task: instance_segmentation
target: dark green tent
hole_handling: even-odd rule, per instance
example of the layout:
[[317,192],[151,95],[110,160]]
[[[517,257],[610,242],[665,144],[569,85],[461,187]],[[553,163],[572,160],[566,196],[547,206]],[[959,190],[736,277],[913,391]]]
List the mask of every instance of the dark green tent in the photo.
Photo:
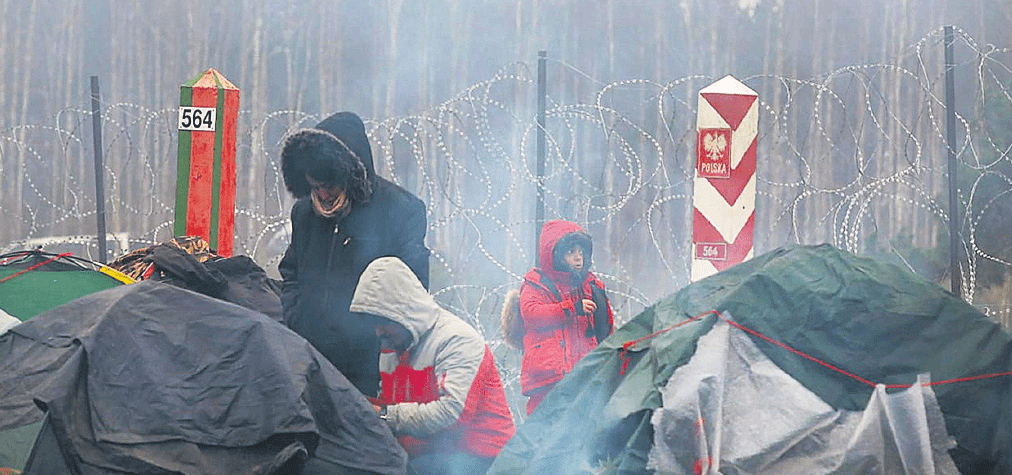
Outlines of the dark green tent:
[[[783,247],[690,285],[650,307],[622,327],[586,357],[556,386],[498,456],[489,474],[584,473],[647,473],[648,458],[655,440],[651,416],[663,405],[662,391],[669,379],[695,355],[698,341],[721,321],[714,312],[732,316],[756,347],[775,366],[836,411],[864,411],[876,390],[874,383],[897,386],[913,385],[923,373],[939,384],[931,386],[944,419],[944,426],[957,444],[949,453],[961,473],[1012,473],[1012,339],[1009,332],[948,291],[900,267],[846,253],[828,245]],[[684,325],[686,319],[707,315]]]
[[66,303],[79,297],[134,281],[130,278],[104,265],[67,254],[53,254],[38,250],[27,250],[0,255],[0,309],[24,322],[42,312]]
[[[0,310],[22,321],[26,321],[38,314],[85,295],[132,282],[130,278],[101,264],[70,255],[49,253],[39,250],[26,250],[0,255]],[[31,448],[40,429],[41,421],[0,432],[0,468],[23,469]]]

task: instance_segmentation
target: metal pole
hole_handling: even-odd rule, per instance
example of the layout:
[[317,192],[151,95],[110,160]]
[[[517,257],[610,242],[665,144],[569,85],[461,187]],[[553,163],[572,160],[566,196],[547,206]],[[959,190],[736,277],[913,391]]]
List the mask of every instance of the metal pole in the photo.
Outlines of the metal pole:
[[93,118],[93,136],[97,213],[97,232],[99,251],[99,262],[106,263],[107,257],[106,248],[106,231],[104,197],[101,124],[101,113],[98,76],[91,76],[91,98]]
[[537,123],[537,172],[536,176],[537,182],[536,212],[535,223],[536,229],[534,247],[534,253],[535,265],[538,265],[538,246],[541,232],[544,222],[544,185],[543,180],[545,168],[546,142],[546,135],[545,130],[547,97],[546,88],[546,73],[547,51],[539,51],[538,58],[538,100]]
[[948,167],[949,200],[950,266],[950,274],[951,280],[950,289],[952,293],[961,298],[961,273],[959,267],[959,246],[960,242],[959,233],[958,186],[956,151],[955,97],[954,88],[953,28],[953,26],[944,26],[945,83],[945,90]]

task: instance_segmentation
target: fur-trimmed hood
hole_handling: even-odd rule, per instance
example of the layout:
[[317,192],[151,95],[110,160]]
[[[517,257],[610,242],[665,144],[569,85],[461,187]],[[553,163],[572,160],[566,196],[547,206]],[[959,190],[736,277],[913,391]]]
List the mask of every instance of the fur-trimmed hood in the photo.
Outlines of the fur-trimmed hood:
[[341,185],[347,190],[353,202],[365,202],[370,198],[376,178],[369,141],[361,118],[351,112],[338,112],[328,117],[311,129],[301,129],[288,136],[283,145],[281,155],[282,173],[287,190],[299,199],[309,196],[311,189],[306,178],[307,174],[327,183]]

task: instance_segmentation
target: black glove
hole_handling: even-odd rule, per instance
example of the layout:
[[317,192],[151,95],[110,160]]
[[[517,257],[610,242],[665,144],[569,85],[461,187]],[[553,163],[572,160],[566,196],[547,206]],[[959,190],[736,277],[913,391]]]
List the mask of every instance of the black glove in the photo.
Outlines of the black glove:
[[[585,336],[589,338],[593,336],[596,340],[599,343],[609,336],[612,329],[608,314],[608,299],[605,290],[592,285],[592,289],[591,300],[595,302],[596,308],[592,316],[588,316],[588,326]],[[582,304],[579,309],[582,313]]]

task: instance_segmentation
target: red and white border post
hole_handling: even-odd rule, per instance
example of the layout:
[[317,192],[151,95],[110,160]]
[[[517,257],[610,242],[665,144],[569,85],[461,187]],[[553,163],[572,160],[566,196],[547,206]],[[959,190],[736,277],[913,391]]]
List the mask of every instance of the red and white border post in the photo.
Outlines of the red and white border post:
[[753,257],[756,177],[756,152],[758,124],[758,94],[733,77],[729,75],[699,90],[698,97],[696,162],[693,195],[694,214],[693,220],[691,282],[697,281]]
[[239,89],[212,67],[181,86],[178,123],[177,189],[173,232],[175,236],[189,235],[203,237],[220,256],[231,257],[233,252],[236,175],[235,159],[237,118],[239,103]]

